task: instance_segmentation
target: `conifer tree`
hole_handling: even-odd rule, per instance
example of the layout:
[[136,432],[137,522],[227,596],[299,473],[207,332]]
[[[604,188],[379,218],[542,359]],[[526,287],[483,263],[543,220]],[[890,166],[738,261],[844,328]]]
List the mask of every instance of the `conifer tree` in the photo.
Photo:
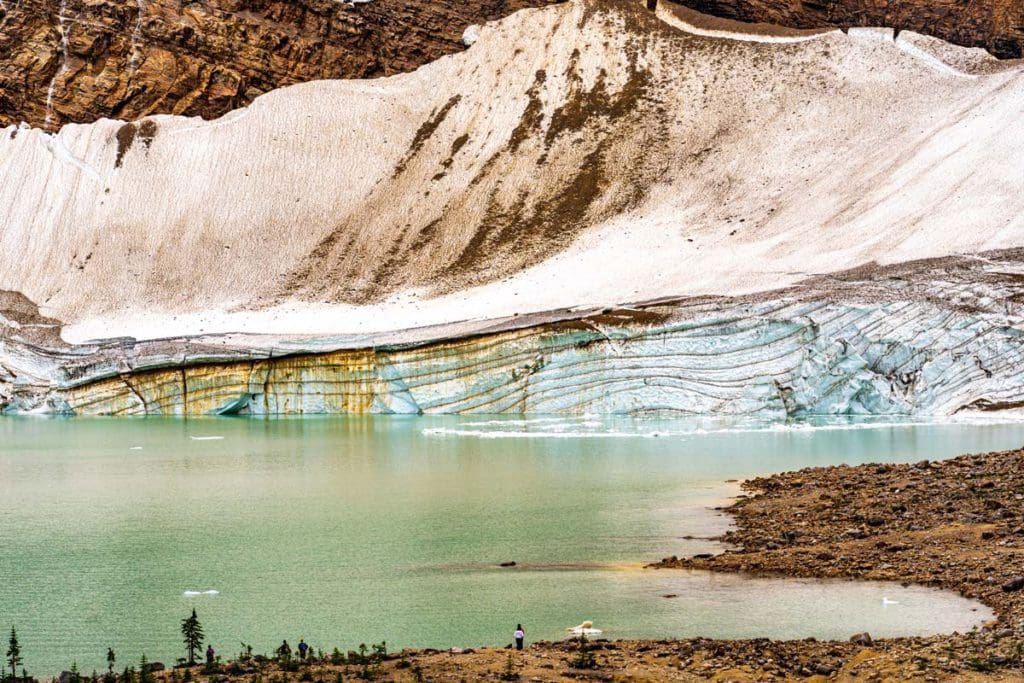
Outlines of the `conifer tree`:
[[12,680],[16,680],[16,667],[22,663],[21,650],[14,627],[12,625],[8,648],[6,652],[7,662],[10,667]]
[[144,653],[141,658],[139,672],[138,683],[154,683],[154,677],[149,669],[149,663],[147,658]]
[[202,643],[205,637],[195,609],[193,609],[191,616],[183,620],[181,630],[183,638],[188,654],[188,661],[189,665],[195,665],[195,655],[196,651],[201,649]]
[[108,673],[113,676],[113,671],[116,661],[116,657],[115,653],[112,649],[108,647],[107,659],[108,667]]

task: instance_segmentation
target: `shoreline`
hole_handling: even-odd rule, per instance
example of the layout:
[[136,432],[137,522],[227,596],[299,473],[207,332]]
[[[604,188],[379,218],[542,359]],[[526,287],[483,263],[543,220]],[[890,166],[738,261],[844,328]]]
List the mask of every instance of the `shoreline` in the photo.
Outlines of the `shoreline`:
[[[667,559],[646,566],[659,570],[692,569],[790,578],[888,580],[951,590],[991,607],[997,619],[966,634],[874,639],[859,633],[849,641],[789,640],[714,640],[710,639],[594,641],[587,644],[585,654],[592,657],[594,668],[576,668],[583,659],[577,641],[531,643],[520,653],[502,647],[407,650],[360,664],[319,662],[302,665],[296,680],[328,681],[358,678],[369,666],[374,680],[634,680],[638,681],[901,680],[926,681],[1024,680],[1024,449],[907,464],[875,464],[816,467],[755,478],[741,483],[747,495],[719,509],[731,515],[736,525],[718,539],[726,545],[721,554]],[[293,680],[274,662],[243,666],[236,662],[220,666],[216,674],[198,675],[197,680],[257,683],[265,674]],[[177,673],[157,674],[162,681],[177,681]]]

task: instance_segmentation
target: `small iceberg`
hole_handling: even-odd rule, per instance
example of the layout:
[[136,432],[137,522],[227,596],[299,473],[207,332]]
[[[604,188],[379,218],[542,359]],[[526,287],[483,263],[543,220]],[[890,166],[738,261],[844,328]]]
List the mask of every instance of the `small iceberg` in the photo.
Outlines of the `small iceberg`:
[[222,440],[225,438],[222,436],[190,436],[189,439],[196,441],[207,441],[218,440]]
[[882,597],[882,602],[883,606],[894,605],[896,605],[900,604],[898,601],[892,600],[886,597]]
[[137,450],[143,450],[143,447],[141,446],[133,446],[128,449],[134,451]]
[[576,626],[566,629],[570,633],[575,636],[594,636],[602,634],[602,630],[593,628],[593,621],[587,620]]
[[187,590],[183,592],[183,596],[188,597],[194,597],[204,595],[219,595],[219,591],[210,589],[212,590],[199,591],[193,590]]

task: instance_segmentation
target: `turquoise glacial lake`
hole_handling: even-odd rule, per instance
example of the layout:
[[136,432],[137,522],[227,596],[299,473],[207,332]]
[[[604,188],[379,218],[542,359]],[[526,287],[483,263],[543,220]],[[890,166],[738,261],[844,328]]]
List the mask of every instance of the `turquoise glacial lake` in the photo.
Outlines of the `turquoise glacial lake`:
[[523,622],[530,640],[562,638],[567,628],[589,619],[610,638],[710,637],[843,638],[863,630],[879,636],[965,631],[991,616],[986,608],[948,593],[894,584],[770,579],[642,569],[644,562],[719,549],[709,538],[727,529],[730,521],[712,509],[739,491],[729,480],[814,465],[915,460],[1018,447],[1024,442],[1024,423],[974,422],[923,423],[829,420],[792,423],[582,418],[372,417],[284,419],[78,419],[0,418],[0,629],[16,624],[30,674],[50,676],[76,662],[82,671],[104,670],[107,646],[115,648],[121,668],[141,656],[170,664],[183,655],[177,628],[194,607],[217,653],[233,657],[244,642],[268,653],[284,638],[342,650],[385,640],[390,648],[506,645],[517,622]]

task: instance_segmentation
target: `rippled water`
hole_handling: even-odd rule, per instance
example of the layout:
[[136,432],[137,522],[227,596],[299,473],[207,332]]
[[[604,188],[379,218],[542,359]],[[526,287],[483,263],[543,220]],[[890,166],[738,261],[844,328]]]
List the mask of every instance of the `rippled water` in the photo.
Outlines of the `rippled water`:
[[[177,624],[195,606],[217,651],[233,655],[244,641],[268,652],[283,638],[343,649],[384,639],[394,647],[505,644],[516,622],[522,621],[531,639],[561,637],[565,628],[590,618],[611,637],[713,636],[842,637],[864,629],[876,636],[963,630],[989,615],[985,609],[949,594],[885,584],[787,581],[640,569],[644,561],[715,549],[704,537],[723,532],[729,520],[708,509],[737,490],[724,481],[772,471],[843,462],[908,461],[1019,446],[1024,440],[1024,425],[991,423],[917,424],[830,421],[790,424],[712,421],[375,417],[259,420],[229,419],[64,420],[0,418],[0,625],[17,624],[30,672],[52,674],[76,661],[82,670],[103,669],[106,647],[113,646],[125,663],[142,654],[170,664],[179,655]],[[520,566],[503,570],[498,563],[515,560]]]

